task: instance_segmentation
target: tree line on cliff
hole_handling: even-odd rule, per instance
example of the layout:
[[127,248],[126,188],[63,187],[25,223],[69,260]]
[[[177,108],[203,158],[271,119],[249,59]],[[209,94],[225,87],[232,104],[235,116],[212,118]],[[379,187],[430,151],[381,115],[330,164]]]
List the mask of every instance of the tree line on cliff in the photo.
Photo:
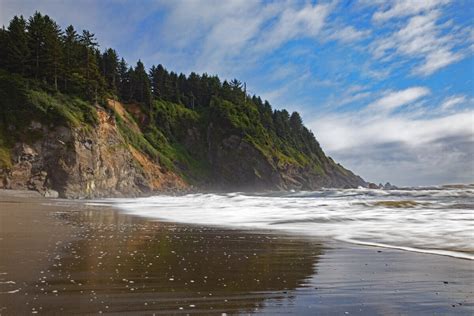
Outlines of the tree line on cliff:
[[[305,127],[299,113],[273,109],[272,105],[258,96],[248,94],[244,85],[236,79],[223,81],[216,75],[191,73],[187,75],[169,71],[160,64],[147,69],[139,59],[133,68],[112,47],[101,51],[94,34],[87,30],[78,31],[71,25],[63,29],[49,16],[37,12],[28,19],[16,15],[5,28],[0,29],[0,92],[4,91],[5,99],[0,101],[0,111],[3,115],[3,135],[8,138],[6,126],[16,120],[7,121],[9,116],[20,116],[21,109],[14,103],[23,103],[13,98],[13,90],[26,88],[35,107],[46,113],[60,113],[55,118],[85,122],[92,125],[95,120],[91,105],[104,106],[106,99],[114,99],[130,105],[138,105],[147,118],[137,120],[141,130],[138,134],[117,116],[117,123],[127,141],[153,158],[166,162],[170,168],[183,168],[189,170],[213,163],[209,159],[210,144],[234,135],[257,148],[275,168],[280,169],[290,165],[295,165],[321,176],[329,176],[335,170],[345,175],[348,171],[326,157],[311,131]],[[193,130],[199,134],[196,146],[188,146],[187,139]],[[0,148],[8,149],[6,144],[12,142],[0,140]],[[47,112],[48,103],[56,110]]]
[[77,95],[84,99],[95,102],[106,97],[113,97],[125,102],[137,102],[143,105],[145,110],[151,109],[154,100],[162,100],[183,105],[187,108],[197,111],[207,108],[213,99],[225,100],[233,103],[250,105],[258,110],[259,122],[275,136],[281,138],[309,154],[320,151],[319,145],[311,132],[304,125],[298,112],[290,114],[285,110],[273,110],[269,102],[257,96],[248,96],[243,88],[242,83],[235,79],[231,81],[221,81],[218,76],[205,74],[200,75],[193,72],[187,76],[181,73],[170,72],[161,65],[153,66],[147,71],[139,59],[133,68],[113,49],[109,48],[101,52],[94,34],[87,30],[79,32],[71,25],[62,30],[60,26],[47,15],[37,12],[27,20],[21,16],[15,16],[6,28],[0,29],[0,67],[12,73],[47,84],[55,91],[66,94]]

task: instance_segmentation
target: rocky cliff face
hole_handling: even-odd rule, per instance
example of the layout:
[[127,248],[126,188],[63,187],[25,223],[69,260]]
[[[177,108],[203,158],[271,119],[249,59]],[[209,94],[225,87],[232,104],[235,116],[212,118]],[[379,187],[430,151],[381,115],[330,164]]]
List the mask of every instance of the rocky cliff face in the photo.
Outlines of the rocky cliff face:
[[60,196],[70,198],[81,198],[127,196],[134,196],[146,194],[154,191],[183,190],[187,188],[187,184],[174,173],[163,168],[126,143],[117,129],[113,116],[103,109],[97,109],[99,124],[95,129],[85,128],[72,128],[64,126],[46,126],[33,120],[27,130],[32,133],[38,132],[44,136],[31,143],[17,142],[12,151],[12,167],[1,170],[0,175],[0,188],[37,190],[47,196]]
[[[126,142],[117,129],[114,118],[103,109],[98,109],[99,124],[95,130],[69,128],[64,126],[48,126],[32,121],[28,129],[32,132],[40,130],[43,137],[31,144],[17,142],[13,151],[13,167],[0,171],[0,188],[36,190],[47,196],[60,196],[70,198],[80,198],[136,196],[168,191],[173,192],[190,190],[190,185],[179,175],[162,167],[159,163],[153,161],[143,153]],[[325,167],[327,175],[322,176],[309,169],[295,166],[290,164],[280,166],[266,157],[254,146],[239,136],[231,135],[215,143],[207,143],[208,155],[212,169],[211,182],[203,185],[201,189],[212,190],[312,190],[324,187],[356,187],[365,185],[365,180],[329,161]],[[201,136],[197,130],[190,130],[188,139],[186,143],[190,150],[202,141]]]
[[[261,140],[258,144],[248,134],[227,120],[211,120],[205,125],[197,115],[181,110],[185,118],[175,117],[175,123],[181,132],[175,134],[174,142],[193,162],[208,166],[197,174],[191,170],[192,164],[178,157],[160,155],[159,151],[173,148],[165,137],[166,147],[154,147],[146,138],[144,128],[150,120],[136,104],[125,106],[119,102],[109,100],[104,107],[96,106],[86,113],[96,118],[94,123],[71,124],[66,122],[58,125],[46,118],[40,120],[28,119],[26,126],[16,130],[15,142],[11,149],[11,165],[0,169],[0,188],[37,190],[46,196],[59,196],[69,198],[89,198],[148,195],[157,192],[183,192],[191,190],[210,191],[225,191],[300,190],[314,190],[323,187],[349,187],[366,186],[365,181],[325,156],[322,150],[308,163],[299,163],[292,158],[281,154],[281,149],[273,148],[271,142],[264,151]],[[144,143],[159,153],[154,157],[143,147]],[[173,110],[174,105],[169,105],[168,110]],[[7,125],[7,129],[16,127]]]
[[209,153],[213,170],[213,177],[217,187],[221,187],[234,190],[314,190],[324,187],[354,188],[360,186],[365,186],[366,182],[363,179],[333,162],[329,157],[324,161],[323,168],[324,174],[318,173],[308,167],[302,167],[294,164],[286,163],[281,164],[275,159],[270,159],[253,145],[241,137],[236,135],[232,135],[223,139],[217,144],[211,144]]

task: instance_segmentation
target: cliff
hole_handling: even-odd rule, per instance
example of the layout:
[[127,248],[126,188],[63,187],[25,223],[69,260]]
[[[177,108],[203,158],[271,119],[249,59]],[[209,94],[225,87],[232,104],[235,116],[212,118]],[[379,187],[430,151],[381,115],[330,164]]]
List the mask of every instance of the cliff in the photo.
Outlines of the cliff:
[[35,190],[48,196],[57,191],[60,196],[71,198],[130,196],[142,195],[155,191],[181,190],[188,186],[181,178],[171,171],[164,170],[160,165],[152,162],[143,154],[128,144],[118,131],[113,117],[103,109],[97,109],[98,123],[94,129],[74,128],[67,126],[50,126],[33,120],[26,129],[26,133],[37,133],[43,136],[33,141],[19,141],[15,143],[11,151],[12,159],[10,167],[2,169],[3,187],[10,189],[26,189]]
[[362,179],[327,157],[316,142],[299,150],[293,139],[284,139],[264,128],[257,106],[250,102],[234,103],[218,98],[213,98],[207,107],[197,110],[187,108],[183,105],[156,99],[151,110],[136,102],[123,103],[105,98],[100,102],[90,102],[74,96],[48,91],[40,86],[31,86],[31,82],[20,76],[1,71],[0,82],[0,102],[2,119],[0,124],[0,188],[37,190],[47,196],[60,196],[70,198],[81,198],[148,195],[157,192],[176,192],[217,190],[221,191],[242,190],[311,190],[323,187],[355,187],[366,184]]

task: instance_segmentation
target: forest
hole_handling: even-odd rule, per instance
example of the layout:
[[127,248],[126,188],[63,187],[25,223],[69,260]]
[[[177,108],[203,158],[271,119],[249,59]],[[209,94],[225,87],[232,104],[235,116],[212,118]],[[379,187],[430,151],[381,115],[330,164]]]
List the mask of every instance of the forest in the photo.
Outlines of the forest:
[[[46,116],[57,124],[85,123],[94,125],[96,121],[94,107],[106,108],[107,100],[114,100],[139,107],[141,119],[128,113],[141,129],[139,134],[117,116],[117,124],[126,140],[154,160],[188,178],[196,179],[213,177],[214,172],[210,142],[217,143],[235,134],[258,150],[276,170],[282,170],[292,165],[328,179],[329,169],[346,174],[346,170],[326,156],[311,131],[305,127],[299,113],[274,109],[269,102],[256,95],[249,95],[244,84],[236,79],[222,81],[217,75],[191,73],[187,75],[168,71],[162,64],[154,65],[147,69],[142,61],[138,60],[133,67],[112,48],[101,49],[94,34],[87,30],[78,31],[71,25],[63,29],[49,16],[37,12],[26,20],[23,16],[15,16],[6,27],[0,29],[0,124],[0,163],[8,166],[9,151],[20,134],[22,122],[29,116]],[[195,129],[200,135],[191,146],[186,139]],[[8,131],[8,125],[17,125],[16,134]]]

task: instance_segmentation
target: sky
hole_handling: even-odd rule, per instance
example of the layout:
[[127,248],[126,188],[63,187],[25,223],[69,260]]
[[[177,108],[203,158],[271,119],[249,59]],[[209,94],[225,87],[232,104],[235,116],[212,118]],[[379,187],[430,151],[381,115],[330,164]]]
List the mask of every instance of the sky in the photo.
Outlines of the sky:
[[237,79],[246,82],[249,92],[268,100],[275,107],[301,112],[305,125],[311,129],[327,154],[368,181],[408,186],[433,185],[447,183],[474,183],[474,0],[351,0],[317,1],[281,0],[269,1],[247,0],[153,0],[145,1],[100,0],[51,1],[0,0],[0,25],[6,25],[14,15],[30,16],[36,10],[49,15],[64,27],[72,23],[77,29],[87,29],[96,34],[102,49],[113,47],[132,65],[140,58],[147,67],[161,63],[169,70],[188,74],[192,71],[218,75],[222,79]]

